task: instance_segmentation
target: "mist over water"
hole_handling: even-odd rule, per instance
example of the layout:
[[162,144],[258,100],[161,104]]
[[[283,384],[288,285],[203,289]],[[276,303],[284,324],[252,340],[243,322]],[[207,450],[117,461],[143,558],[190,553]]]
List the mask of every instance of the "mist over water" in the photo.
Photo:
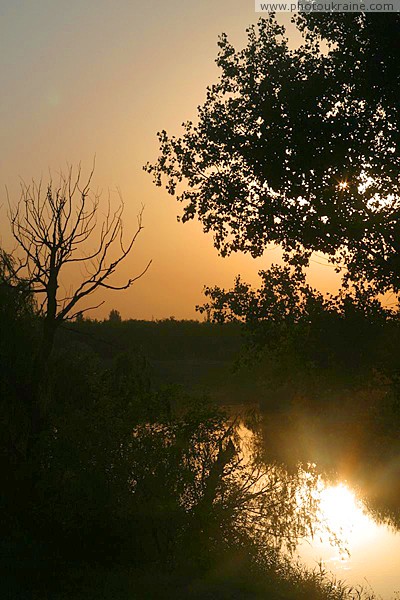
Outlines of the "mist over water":
[[312,539],[305,540],[298,545],[298,557],[312,568],[320,564],[336,577],[354,586],[361,585],[372,590],[386,600],[399,597],[395,595],[400,589],[400,533],[388,524],[375,522],[348,482],[333,486],[327,485],[321,489],[321,518],[343,542],[344,549],[335,547],[327,534],[317,535]]
[[[362,499],[356,482],[320,475],[313,483],[313,494],[318,503],[318,509],[314,517],[314,534],[301,539],[292,556],[294,562],[298,561],[312,570],[316,569],[328,574],[333,581],[337,580],[354,589],[354,593],[361,589],[375,594],[383,600],[394,600],[400,597],[400,532],[391,521],[369,511]],[[248,458],[253,432],[242,423],[239,428],[244,456]],[[317,469],[319,465],[311,465]],[[314,476],[310,471],[310,478]]]

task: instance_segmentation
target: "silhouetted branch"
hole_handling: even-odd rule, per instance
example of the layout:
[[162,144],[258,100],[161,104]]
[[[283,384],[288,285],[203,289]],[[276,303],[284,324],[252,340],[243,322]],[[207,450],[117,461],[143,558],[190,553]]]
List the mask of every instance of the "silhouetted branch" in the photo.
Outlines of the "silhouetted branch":
[[[139,275],[129,278],[125,284],[115,285],[108,281],[123,260],[128,256],[142,229],[143,206],[138,216],[137,228],[125,245],[123,238],[124,231],[122,220],[124,205],[120,191],[118,190],[120,201],[115,210],[111,209],[110,196],[107,205],[107,212],[102,223],[98,227],[98,215],[100,199],[99,193],[91,194],[90,187],[94,172],[94,164],[86,181],[81,186],[81,168],[79,164],[75,177],[71,166],[66,175],[61,174],[58,187],[50,180],[44,193],[42,182],[27,184],[21,182],[21,197],[16,207],[12,208],[9,199],[10,219],[12,233],[22,256],[15,260],[12,273],[14,278],[28,280],[35,294],[46,294],[42,306],[47,318],[55,323],[71,317],[71,312],[79,301],[101,288],[116,290],[128,289],[131,285],[146,273],[152,261],[150,261]],[[85,266],[87,274],[69,296],[59,299],[58,290],[63,269],[68,263],[79,263]],[[95,249],[85,254],[85,244],[92,239],[97,229],[100,229]],[[119,253],[113,260],[109,260],[109,255],[118,249]]]

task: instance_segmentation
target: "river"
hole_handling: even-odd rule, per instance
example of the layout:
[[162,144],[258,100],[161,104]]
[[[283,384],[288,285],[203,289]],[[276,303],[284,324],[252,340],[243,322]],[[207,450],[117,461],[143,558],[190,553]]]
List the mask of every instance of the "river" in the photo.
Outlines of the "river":
[[[350,482],[338,480],[332,483],[320,477],[312,493],[319,499],[319,512],[316,516],[316,527],[318,534],[300,541],[293,558],[304,564],[311,569],[320,568],[331,574],[333,578],[341,581],[345,580],[346,584],[372,592],[383,600],[400,600],[400,533],[388,524],[376,522],[359,497]],[[239,429],[243,445],[242,450],[246,456],[246,448],[254,434],[241,422]],[[342,541],[340,545],[331,542],[333,535]]]
[[376,523],[368,513],[355,492],[347,482],[340,482],[333,486],[327,485],[320,490],[321,508],[320,516],[336,534],[342,538],[348,552],[341,551],[330,543],[328,534],[302,541],[298,547],[297,554],[300,560],[313,569],[321,562],[325,568],[335,576],[351,585],[361,585],[366,589],[371,589],[385,600],[400,599],[400,534],[388,525]]

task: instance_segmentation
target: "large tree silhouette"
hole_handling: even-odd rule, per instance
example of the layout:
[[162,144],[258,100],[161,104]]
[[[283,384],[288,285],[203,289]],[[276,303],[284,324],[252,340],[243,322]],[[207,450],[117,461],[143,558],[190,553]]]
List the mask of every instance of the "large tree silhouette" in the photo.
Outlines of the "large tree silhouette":
[[307,259],[312,251],[323,251],[333,260],[346,266],[352,278],[372,281],[381,289],[400,289],[400,229],[399,134],[398,129],[400,60],[398,38],[400,19],[398,14],[301,15],[296,22],[304,36],[302,45],[293,51],[289,47],[284,30],[271,15],[248,29],[248,45],[241,51],[235,50],[225,35],[220,36],[217,63],[221,70],[219,81],[208,88],[206,101],[198,110],[198,123],[186,122],[182,137],[169,136],[165,131],[159,132],[160,156],[156,163],[144,168],[153,174],[156,185],[165,184],[168,191],[184,204],[183,222],[198,217],[206,230],[214,233],[215,243],[222,254],[240,250],[259,256],[269,243],[281,244],[286,252]]
[[[113,211],[109,202],[103,222],[98,223],[100,195],[91,193],[90,188],[93,171],[82,185],[80,167],[75,177],[71,168],[66,175],[62,175],[57,186],[51,180],[43,190],[42,184],[22,185],[21,197],[15,209],[11,209],[10,216],[12,232],[17,244],[12,274],[15,281],[29,282],[33,294],[44,297],[39,307],[44,317],[44,345],[46,353],[51,353],[55,332],[60,322],[95,307],[77,310],[76,306],[80,301],[100,288],[119,290],[127,289],[148,269],[150,262],[142,273],[119,285],[109,282],[119,265],[128,255],[142,229],[142,210],[139,215],[136,230],[125,243],[123,239],[123,225],[122,218],[124,206],[122,200]],[[75,288],[64,294],[60,294],[62,276],[67,266],[73,263],[84,266],[85,274]]]
[[[34,372],[30,387],[30,401],[32,405],[32,433],[39,432],[42,427],[44,409],[40,389],[45,381],[48,362],[53,349],[56,331],[62,322],[84,312],[78,305],[83,299],[100,289],[124,290],[128,288],[148,270],[149,262],[141,273],[120,284],[114,282],[113,277],[122,261],[129,255],[142,229],[142,211],[139,215],[136,229],[125,243],[122,218],[124,206],[122,200],[116,208],[112,210],[110,200],[103,221],[100,217],[100,195],[91,193],[90,187],[93,175],[93,170],[83,183],[80,167],[75,174],[71,167],[56,185],[52,180],[45,188],[41,183],[22,184],[21,197],[15,208],[10,207],[11,230],[18,245],[13,257],[8,260],[8,272],[12,285],[27,286],[37,300],[43,326],[41,340],[37,353]],[[75,274],[80,273],[81,279],[73,288],[64,292],[63,277],[69,267],[75,267]]]

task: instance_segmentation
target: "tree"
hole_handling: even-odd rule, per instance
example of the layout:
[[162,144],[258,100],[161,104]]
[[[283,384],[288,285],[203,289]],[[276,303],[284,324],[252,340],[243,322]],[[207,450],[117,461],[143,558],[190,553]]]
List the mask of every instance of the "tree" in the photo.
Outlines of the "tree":
[[29,282],[20,277],[14,277],[15,267],[15,261],[12,256],[0,248],[0,313],[4,326],[9,318],[18,319],[31,318],[35,312],[35,304],[32,291]]
[[34,298],[28,282],[21,279],[15,280],[12,274],[15,267],[15,263],[10,255],[0,249],[0,403],[0,434],[3,441],[0,457],[0,462],[5,473],[3,459],[14,461],[20,453],[28,426],[26,408],[21,400],[27,396],[32,373],[33,357],[38,338],[38,323]]
[[[41,183],[22,184],[21,197],[15,209],[10,207],[10,217],[12,233],[17,243],[17,250],[13,259],[9,264],[10,276],[16,285],[25,283],[34,295],[44,299],[38,304],[43,324],[42,338],[37,355],[34,379],[31,386],[33,408],[32,421],[32,431],[40,431],[43,411],[38,400],[38,390],[45,378],[46,369],[54,344],[55,334],[59,326],[64,320],[73,318],[89,309],[76,309],[79,302],[99,289],[123,290],[128,288],[148,270],[150,261],[141,273],[121,285],[116,285],[110,281],[121,263],[130,253],[142,229],[142,210],[139,214],[136,231],[124,244],[122,218],[124,206],[122,200],[116,209],[112,211],[110,199],[104,220],[98,224],[100,209],[100,196],[90,192],[93,170],[85,182],[81,183],[81,171],[80,166],[75,175],[71,167],[65,175],[61,174],[58,185],[51,180],[44,189]],[[62,294],[62,277],[68,267],[79,266],[85,274],[75,288]]]
[[327,379],[335,382],[335,386],[348,388],[351,380],[353,386],[358,388],[378,379],[378,373],[385,373],[387,380],[395,375],[396,367],[390,368],[387,358],[387,340],[384,333],[397,326],[400,311],[384,307],[372,287],[350,286],[341,289],[337,295],[323,294],[309,285],[303,271],[286,266],[273,265],[267,270],[259,271],[260,285],[256,290],[238,276],[232,289],[226,290],[216,286],[205,288],[206,303],[196,308],[200,313],[209,312],[212,321],[217,323],[236,322],[242,323],[246,341],[242,359],[246,367],[262,362],[262,377],[266,382],[268,371],[273,374],[269,381],[269,387],[273,390],[292,382],[308,398],[313,397],[313,390],[319,386],[318,397],[320,402],[326,388],[332,392],[332,384],[327,385]]
[[[325,252],[336,265],[346,265],[350,277],[374,282],[378,288],[400,290],[400,206],[398,104],[400,77],[400,61],[398,41],[399,14],[300,15],[296,22],[304,37],[302,45],[293,51],[289,48],[284,29],[270,16],[248,29],[248,45],[241,51],[235,50],[225,35],[220,36],[217,63],[221,70],[219,81],[208,88],[206,101],[198,110],[198,123],[186,122],[182,137],[169,137],[165,131],[159,132],[160,154],[157,163],[144,166],[158,186],[164,183],[168,191],[184,204],[183,222],[198,217],[206,231],[213,231],[216,245],[223,255],[233,251],[243,251],[259,257],[269,243],[282,244],[288,258],[294,256],[305,264],[313,251]],[[321,41],[327,42],[327,51],[321,51]]]
[[111,323],[119,323],[122,321],[121,316],[119,311],[115,309],[112,309],[109,314],[108,321]]

